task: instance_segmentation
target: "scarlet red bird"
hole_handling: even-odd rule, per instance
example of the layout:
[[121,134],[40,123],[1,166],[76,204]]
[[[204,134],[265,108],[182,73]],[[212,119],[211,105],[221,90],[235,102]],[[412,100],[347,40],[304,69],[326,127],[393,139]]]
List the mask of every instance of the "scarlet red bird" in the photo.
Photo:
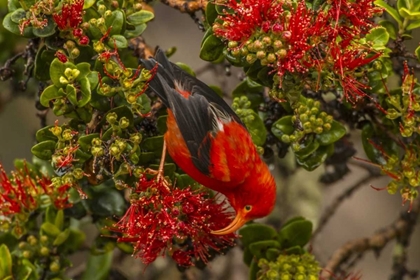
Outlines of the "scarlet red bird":
[[205,84],[187,73],[175,64],[169,62],[164,53],[158,49],[155,55],[155,59],[142,60],[143,65],[147,70],[157,69],[155,76],[150,82],[149,86],[160,98],[168,110],[167,131],[164,136],[164,144],[175,163],[186,173],[199,183],[225,195],[236,212],[236,217],[226,228],[213,231],[212,233],[221,235],[234,232],[250,220],[263,217],[269,214],[274,207],[276,194],[276,184],[267,166],[260,158],[253,143],[250,135],[245,126],[240,119],[224,100]]

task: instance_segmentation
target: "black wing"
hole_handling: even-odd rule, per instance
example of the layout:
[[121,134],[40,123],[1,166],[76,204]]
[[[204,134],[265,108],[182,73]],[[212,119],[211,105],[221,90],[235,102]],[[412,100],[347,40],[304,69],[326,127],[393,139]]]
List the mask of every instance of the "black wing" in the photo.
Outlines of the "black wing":
[[[169,61],[161,50],[157,49],[155,56],[156,60],[152,58],[140,61],[144,67],[149,70],[153,69],[158,62],[158,67],[155,76],[149,84],[149,87],[161,98],[163,102],[173,113],[181,133],[185,141],[192,158],[194,164],[198,170],[207,175],[210,175],[210,167],[212,163],[210,159],[211,137],[219,129],[218,124],[222,121],[229,121],[234,120],[245,127],[241,120],[225,101],[204,83],[187,73],[175,64]],[[188,97],[183,96],[179,91],[183,91],[191,93]]]

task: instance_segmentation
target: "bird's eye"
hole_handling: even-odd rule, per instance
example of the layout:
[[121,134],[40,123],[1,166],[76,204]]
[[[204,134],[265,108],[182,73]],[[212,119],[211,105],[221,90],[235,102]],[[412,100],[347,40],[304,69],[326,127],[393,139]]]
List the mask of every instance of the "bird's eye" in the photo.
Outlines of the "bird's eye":
[[252,210],[252,206],[250,205],[246,205],[244,208],[245,211],[248,212]]

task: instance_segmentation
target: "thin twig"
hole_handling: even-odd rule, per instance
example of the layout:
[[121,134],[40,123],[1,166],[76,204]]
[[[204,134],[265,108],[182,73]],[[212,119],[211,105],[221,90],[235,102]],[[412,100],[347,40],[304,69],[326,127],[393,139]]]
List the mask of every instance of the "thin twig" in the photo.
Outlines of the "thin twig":
[[342,202],[348,198],[361,187],[367,185],[369,181],[380,176],[380,174],[378,173],[369,173],[364,177],[362,178],[335,199],[331,205],[326,209],[320,220],[319,225],[312,235],[312,239],[313,241],[316,237],[323,229],[327,224],[330,219],[335,213],[336,211],[342,203]]
[[402,280],[406,276],[414,279],[418,276],[418,271],[411,271],[406,267],[407,257],[407,249],[409,245],[410,237],[413,231],[416,224],[417,215],[419,215],[419,213],[416,215],[411,215],[408,213],[402,213],[407,216],[406,219],[408,221],[407,228],[401,235],[397,236],[397,242],[394,249],[393,263],[392,270],[392,274],[390,278],[392,280]]
[[208,1],[206,0],[186,1],[184,0],[161,0],[162,3],[171,7],[178,10],[183,13],[187,13],[192,14],[196,12],[202,10],[203,12],[206,8]]
[[[395,238],[401,238],[402,236],[406,236],[408,241],[420,211],[420,197],[413,201],[411,213],[403,212],[397,220],[389,226],[369,237],[356,239],[348,242],[334,252],[321,274],[321,279],[331,279],[332,276],[336,277],[342,266],[355,254],[363,255],[367,251],[372,250],[377,255],[379,255],[381,251],[389,241]],[[395,278],[399,280],[403,278]]]

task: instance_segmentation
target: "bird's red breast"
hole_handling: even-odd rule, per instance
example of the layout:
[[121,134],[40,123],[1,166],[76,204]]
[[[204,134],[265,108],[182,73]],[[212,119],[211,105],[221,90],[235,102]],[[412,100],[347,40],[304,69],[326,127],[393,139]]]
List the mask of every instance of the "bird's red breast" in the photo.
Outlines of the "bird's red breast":
[[169,153],[178,166],[199,183],[207,187],[222,193],[226,196],[236,212],[236,217],[232,223],[224,229],[216,231],[213,234],[225,234],[233,232],[244,224],[248,220],[268,215],[274,207],[276,187],[275,182],[267,166],[260,158],[253,143],[250,135],[245,126],[240,119],[224,100],[206,85],[167,60],[166,56],[159,49],[156,54],[157,62],[153,59],[143,60],[142,64],[149,70],[153,69],[158,62],[158,68],[155,78],[150,82],[149,86],[162,100],[168,109],[167,128],[164,138]]

